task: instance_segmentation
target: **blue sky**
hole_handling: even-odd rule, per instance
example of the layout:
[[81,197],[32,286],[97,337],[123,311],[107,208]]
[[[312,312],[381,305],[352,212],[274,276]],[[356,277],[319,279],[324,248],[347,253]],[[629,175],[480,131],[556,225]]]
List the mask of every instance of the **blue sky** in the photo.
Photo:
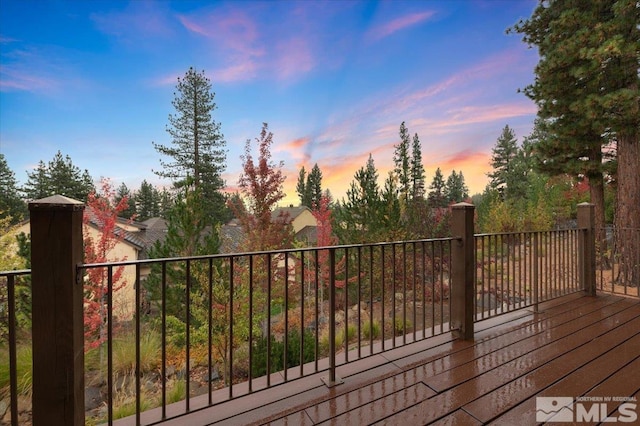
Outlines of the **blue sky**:
[[283,1],[261,2],[239,1],[25,1],[3,0],[0,9],[0,149],[20,183],[40,160],[49,161],[59,150],[96,179],[104,176],[137,190],[143,178],[157,185],[169,185],[151,172],[159,167],[160,156],[151,143],[170,144],[165,128],[177,79],[191,66],[206,73],[216,93],[215,119],[220,122],[228,146],[227,167],[224,177],[231,191],[237,186],[245,140],[257,137],[264,121],[274,134],[273,159],[284,162],[286,202],[298,203],[295,186],[300,166],[309,169],[317,162],[323,173],[323,185],[338,199],[343,196],[357,169],[364,165],[371,152],[383,180],[392,166],[393,146],[399,142],[398,131],[401,122],[420,137],[428,184],[439,166],[446,177],[452,170],[462,171],[472,193],[481,192],[486,184],[491,150],[506,123],[515,130],[519,140],[530,132],[537,107],[517,90],[532,82],[537,56],[517,35],[505,35],[506,28],[531,14],[536,1],[497,0],[475,1]]

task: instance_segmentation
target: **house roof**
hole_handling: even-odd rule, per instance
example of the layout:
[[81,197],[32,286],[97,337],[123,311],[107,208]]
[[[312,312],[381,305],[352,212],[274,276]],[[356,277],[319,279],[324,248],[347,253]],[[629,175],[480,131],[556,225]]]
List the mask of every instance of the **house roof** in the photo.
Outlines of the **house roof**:
[[[134,246],[136,249],[141,250],[145,248],[145,242],[139,236],[139,231],[142,230],[146,229],[146,225],[141,223],[125,219],[125,218],[118,217],[115,232],[116,235],[123,238],[124,241]],[[100,229],[101,225],[92,208],[88,206],[85,209],[85,214],[87,214],[89,219],[89,224],[98,229]],[[138,231],[130,231],[124,227],[132,227],[138,230]]]
[[281,215],[288,215],[290,220],[292,221],[305,211],[312,211],[308,207],[304,206],[299,206],[295,207],[291,205],[288,207],[279,207],[273,210],[271,214],[272,220],[276,219]]
[[143,222],[146,226],[143,233],[139,234],[143,239],[147,248],[153,245],[158,241],[164,240],[168,229],[168,224],[166,220],[159,217],[151,218]]

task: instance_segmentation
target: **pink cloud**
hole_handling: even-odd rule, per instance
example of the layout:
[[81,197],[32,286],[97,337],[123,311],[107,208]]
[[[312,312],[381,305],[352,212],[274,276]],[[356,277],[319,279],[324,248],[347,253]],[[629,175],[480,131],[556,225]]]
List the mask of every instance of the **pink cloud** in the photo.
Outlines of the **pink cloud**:
[[447,128],[479,123],[499,121],[503,121],[507,119],[516,117],[535,114],[537,111],[535,104],[528,102],[519,102],[512,104],[507,104],[476,106],[470,106],[464,107],[448,112],[446,119],[437,121],[430,123],[429,127],[434,128]]
[[277,51],[277,58],[275,64],[275,72],[280,80],[287,80],[308,72],[315,66],[315,61],[310,48],[308,41],[301,37],[297,37],[279,44]]
[[378,40],[389,36],[401,30],[411,27],[427,20],[432,17],[435,13],[434,11],[424,11],[426,12],[415,13],[403,16],[395,19],[382,25],[377,26],[371,29],[368,34],[371,39]]
[[179,22],[189,31],[211,42],[211,47],[218,52],[218,57],[222,58],[218,66],[212,73],[217,82],[228,82],[245,81],[255,78],[260,70],[264,67],[262,58],[266,55],[266,49],[263,45],[256,22],[243,11],[235,10],[226,11],[222,10],[207,13],[187,16],[183,15],[178,16]]
[[237,63],[231,64],[225,67],[215,69],[212,74],[216,82],[224,83],[249,80],[255,77],[259,68],[256,62],[250,58],[243,58],[243,60]]
[[310,137],[302,137],[293,140],[280,146],[281,151],[282,150],[300,150],[305,148],[310,141]]
[[296,162],[296,166],[299,170],[299,168],[306,165],[310,158],[307,147],[311,141],[309,137],[300,137],[283,144],[279,144],[274,150],[274,152],[280,152],[285,153],[292,157]]
[[55,90],[59,87],[58,83],[52,79],[6,69],[8,66],[4,66],[0,72],[0,91],[8,92],[9,91],[18,91],[39,92]]
[[504,81],[512,75],[514,68],[521,68],[532,69],[535,58],[524,57],[520,51],[506,50],[490,57],[474,65],[460,71],[438,82],[410,92],[397,90],[390,96],[384,96],[378,101],[370,102],[370,111],[381,111],[383,116],[400,116],[406,119],[406,112],[415,116],[433,115],[433,108],[425,115],[425,110],[436,107],[440,111],[446,110],[446,106],[452,104],[468,104],[476,98],[486,98],[495,85],[505,85]]
[[229,12],[215,12],[203,15],[191,16],[180,15],[178,18],[182,25],[188,30],[199,35],[216,41],[217,46],[230,51],[237,55],[260,56],[264,55],[265,51],[260,45],[260,39],[257,24],[248,16],[243,12],[237,10],[233,10]]
[[182,15],[178,15],[178,19],[185,28],[190,31],[203,36],[208,37],[210,36],[207,30],[198,24],[190,20],[186,17]]

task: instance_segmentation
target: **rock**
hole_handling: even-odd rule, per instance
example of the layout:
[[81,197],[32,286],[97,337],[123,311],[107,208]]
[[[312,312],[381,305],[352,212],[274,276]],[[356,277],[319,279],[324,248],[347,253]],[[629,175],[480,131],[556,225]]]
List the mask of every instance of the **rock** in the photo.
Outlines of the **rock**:
[[491,310],[495,309],[498,305],[496,296],[490,293],[485,293],[477,297],[477,307],[482,308],[486,310]]
[[210,377],[208,379],[209,383],[210,382],[216,381],[220,379],[219,372],[218,373],[217,369],[212,369]]
[[166,366],[166,378],[169,378],[175,374],[176,372],[175,366],[171,365],[167,365],[169,366]]
[[9,399],[2,399],[4,400],[0,400],[0,418],[4,416],[7,411],[9,407],[10,403]]
[[100,406],[103,402],[103,398],[99,387],[90,386],[85,388],[84,396],[85,406],[85,410],[92,410]]
[[143,390],[148,392],[151,393],[157,389],[158,387],[158,383],[152,380],[146,380],[144,383],[144,385]]

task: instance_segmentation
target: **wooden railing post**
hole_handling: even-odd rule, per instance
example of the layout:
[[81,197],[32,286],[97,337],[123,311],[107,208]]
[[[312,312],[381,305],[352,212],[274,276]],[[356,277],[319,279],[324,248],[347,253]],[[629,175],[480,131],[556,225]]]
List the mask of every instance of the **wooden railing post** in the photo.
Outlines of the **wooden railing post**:
[[595,238],[595,205],[588,203],[580,203],[577,207],[577,224],[579,231],[579,277],[581,286],[588,295],[592,296],[596,296],[596,261]]
[[451,325],[457,335],[465,340],[472,340],[474,336],[474,311],[475,295],[474,270],[475,266],[474,261],[475,242],[474,237],[474,205],[466,203],[459,203],[452,206],[452,236],[460,239],[453,242],[451,250],[451,295],[450,299],[451,307]]
[[31,240],[32,314],[33,381],[32,410],[34,425],[84,425],[84,399],[83,284],[77,275],[77,266],[83,261],[83,244],[82,231],[84,203],[57,195],[29,203]]

